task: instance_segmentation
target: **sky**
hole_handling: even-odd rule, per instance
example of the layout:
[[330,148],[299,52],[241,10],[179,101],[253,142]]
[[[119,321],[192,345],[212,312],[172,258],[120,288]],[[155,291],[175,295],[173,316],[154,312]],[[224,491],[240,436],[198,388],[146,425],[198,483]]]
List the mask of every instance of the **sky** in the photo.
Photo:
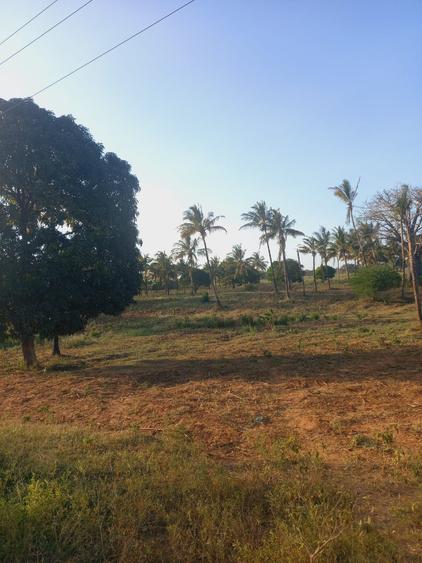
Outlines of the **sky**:
[[[216,256],[223,257],[234,244],[242,243],[249,253],[259,250],[258,232],[239,230],[242,214],[260,199],[296,219],[296,228],[309,235],[323,225],[329,228],[345,223],[345,207],[326,189],[347,177],[353,184],[361,177],[358,205],[363,203],[377,191],[401,182],[420,185],[422,146],[422,43],[420,39],[422,0],[196,0],[193,4],[101,60],[35,98],[36,103],[59,114],[72,114],[78,122],[88,127],[96,140],[131,164],[142,188],[139,198],[139,225],[144,252],[170,251],[178,236],[177,227],[182,221],[183,210],[199,202],[205,210],[226,216],[220,221],[229,232],[213,234],[208,243]],[[26,97],[182,4],[183,0],[97,0],[0,68],[0,98]],[[61,0],[0,48],[1,60],[82,4],[84,0]],[[0,41],[50,2],[46,0],[14,0],[1,10]],[[288,243],[288,255],[295,258],[298,239]]]

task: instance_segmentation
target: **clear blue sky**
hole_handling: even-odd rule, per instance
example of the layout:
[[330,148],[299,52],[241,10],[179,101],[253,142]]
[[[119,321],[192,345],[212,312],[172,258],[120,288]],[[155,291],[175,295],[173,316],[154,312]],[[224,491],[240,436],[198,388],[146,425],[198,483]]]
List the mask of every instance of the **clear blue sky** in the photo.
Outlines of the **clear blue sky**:
[[[297,219],[297,227],[309,234],[323,224],[329,228],[344,222],[345,210],[326,188],[348,177],[353,183],[361,175],[360,203],[377,190],[404,181],[420,185],[422,153],[422,85],[421,0],[260,0],[197,0],[193,5],[87,69],[36,98],[36,102],[60,114],[73,114],[106,147],[131,163],[142,184],[139,225],[146,253],[172,248],[183,211],[194,202],[227,217],[224,222],[230,233],[215,235],[209,245],[221,257],[236,243],[242,242],[250,252],[257,250],[257,233],[240,231],[240,214],[260,199]],[[0,98],[25,97],[180,4],[176,0],[95,0],[91,5],[0,69]],[[81,4],[83,0],[60,0],[54,7],[0,49],[1,59]],[[5,36],[46,4],[49,0],[15,0],[2,10],[0,35]],[[288,251],[293,257],[297,242],[291,243]]]

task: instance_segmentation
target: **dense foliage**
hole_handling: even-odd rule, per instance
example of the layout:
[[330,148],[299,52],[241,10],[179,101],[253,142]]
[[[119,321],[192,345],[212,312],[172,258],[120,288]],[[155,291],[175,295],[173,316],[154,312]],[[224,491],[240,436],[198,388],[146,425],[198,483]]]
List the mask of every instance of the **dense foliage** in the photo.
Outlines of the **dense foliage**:
[[136,218],[137,214],[136,197],[139,186],[137,178],[131,174],[129,164],[111,153],[104,153],[103,147],[94,141],[87,129],[79,125],[69,116],[57,117],[28,100],[7,112],[16,102],[0,100],[0,183],[0,323],[3,331],[21,340],[25,361],[28,366],[36,363],[34,340],[36,334],[51,338],[77,331],[83,328],[89,320],[101,313],[114,314],[121,312],[138,292],[140,280],[140,264],[138,259]]
[[394,270],[388,265],[375,265],[362,268],[351,278],[352,289],[359,295],[371,298],[375,298],[378,294],[380,292],[399,287],[401,279],[399,273]]

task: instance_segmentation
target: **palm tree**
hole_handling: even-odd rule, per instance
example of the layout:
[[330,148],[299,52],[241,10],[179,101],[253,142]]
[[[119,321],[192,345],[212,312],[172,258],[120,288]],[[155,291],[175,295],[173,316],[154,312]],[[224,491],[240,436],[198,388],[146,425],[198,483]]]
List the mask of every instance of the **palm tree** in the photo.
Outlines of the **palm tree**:
[[305,237],[302,244],[299,248],[299,251],[304,254],[312,254],[313,272],[313,277],[314,289],[316,293],[318,291],[317,286],[316,276],[315,259],[318,252],[318,247],[316,238],[311,236],[312,237]]
[[191,285],[191,293],[193,296],[195,292],[193,276],[193,271],[196,266],[197,262],[197,251],[199,242],[197,238],[193,238],[189,235],[181,238],[174,246],[172,254],[176,260],[185,261],[188,269],[190,283]]
[[337,186],[332,187],[328,188],[333,191],[335,196],[339,198],[342,202],[346,204],[347,208],[346,223],[348,224],[352,221],[353,228],[356,234],[359,246],[361,259],[366,266],[366,259],[363,251],[363,247],[361,239],[356,227],[354,216],[354,202],[357,196],[360,179],[360,177],[354,189],[353,189],[349,181],[345,179]]
[[167,255],[167,253],[163,251],[158,251],[155,256],[155,261],[152,263],[151,268],[155,275],[156,279],[158,279],[168,294],[170,293],[170,281],[174,279],[174,270],[173,263],[171,257]]
[[233,260],[235,267],[235,278],[239,279],[243,278],[247,269],[248,263],[246,259],[246,249],[243,248],[241,244],[238,244],[233,246],[231,253],[229,253],[228,257]]
[[349,242],[348,235],[346,231],[343,227],[339,226],[333,229],[333,238],[331,243],[331,247],[333,252],[339,261],[343,259],[348,280],[350,276],[349,272],[347,260],[347,256],[349,249]]
[[[321,225],[319,232],[314,232],[314,237],[316,241],[316,245],[317,251],[321,258],[321,266],[322,276],[323,282],[325,277],[324,272],[324,267],[328,271],[328,261],[330,253],[331,232]],[[327,275],[328,287],[331,288],[330,277]]]
[[145,289],[146,294],[148,295],[148,274],[150,273],[151,269],[152,258],[147,254],[141,254],[139,258],[140,264],[141,265],[142,279],[144,283]]
[[242,214],[241,219],[246,222],[239,229],[253,228],[257,229],[262,233],[261,240],[266,243],[271,268],[275,293],[278,294],[278,288],[275,274],[269,242],[269,232],[272,220],[272,209],[268,208],[265,201],[259,201],[252,206],[250,211]]
[[212,286],[218,308],[223,306],[222,305],[218,295],[215,281],[210,263],[209,253],[206,241],[206,237],[210,234],[219,231],[227,232],[225,228],[216,224],[224,216],[215,216],[212,211],[205,215],[200,205],[194,205],[184,212],[183,217],[184,223],[179,228],[182,237],[193,236],[197,234],[201,237],[204,249]]
[[254,252],[247,260],[250,266],[250,267],[259,272],[263,272],[266,271],[268,263],[267,262],[264,257],[259,254],[259,252]]
[[305,235],[300,231],[294,229],[296,221],[294,219],[290,219],[288,215],[282,215],[279,209],[272,210],[271,222],[269,232],[269,237],[277,240],[279,247],[279,251],[278,262],[280,263],[282,258],[283,263],[285,290],[287,299],[290,299],[290,284],[288,274],[286,255],[286,244],[288,236],[295,237]]

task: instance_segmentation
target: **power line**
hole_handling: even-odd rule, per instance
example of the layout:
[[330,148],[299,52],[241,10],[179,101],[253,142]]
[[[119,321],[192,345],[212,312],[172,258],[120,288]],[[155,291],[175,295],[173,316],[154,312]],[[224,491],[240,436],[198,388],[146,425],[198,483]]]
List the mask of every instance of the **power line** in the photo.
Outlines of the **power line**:
[[0,46],[7,42],[10,39],[32,22],[45,12],[52,6],[60,0],[55,0],[52,2],[39,12],[27,21],[12,33],[0,42]]
[[51,31],[80,11],[89,4],[95,0],[88,0],[83,4],[52,26],[31,41],[15,52],[6,58],[0,61],[0,66],[1,66],[10,60],[30,46],[40,39],[46,35]]
[[27,98],[22,100],[10,108],[0,113],[5,114],[19,106],[27,100],[35,97],[61,82],[71,76],[115,50],[140,35],[182,10],[194,2],[196,0],[189,0],[189,1],[163,16],[142,29],[93,58],[43,88],[39,90]]

